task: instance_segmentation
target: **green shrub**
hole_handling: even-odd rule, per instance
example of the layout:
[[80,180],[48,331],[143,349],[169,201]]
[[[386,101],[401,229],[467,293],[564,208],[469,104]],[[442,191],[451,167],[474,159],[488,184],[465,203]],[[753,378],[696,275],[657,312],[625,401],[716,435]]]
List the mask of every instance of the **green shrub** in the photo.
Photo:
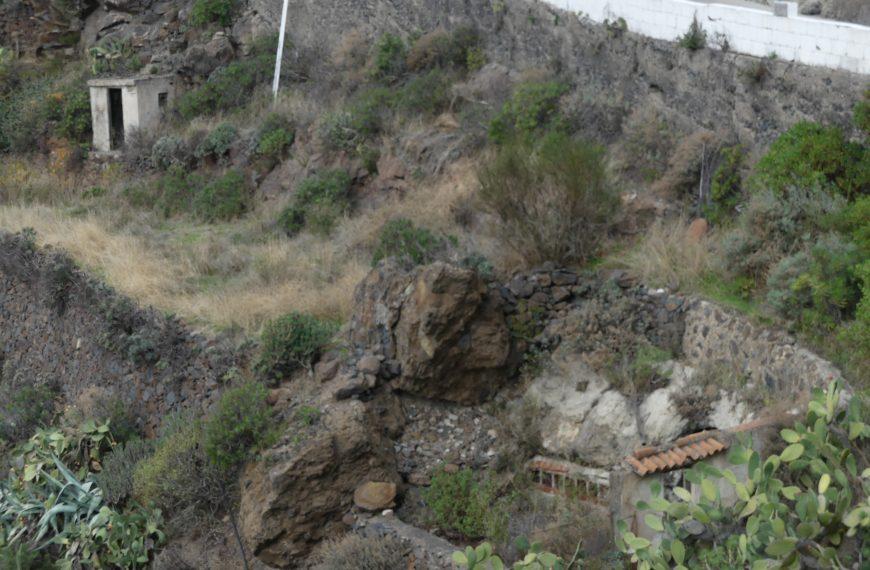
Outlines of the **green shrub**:
[[854,270],[862,260],[858,247],[852,242],[843,240],[838,234],[830,233],[820,237],[810,249],[782,259],[773,267],[767,280],[768,302],[783,315],[814,327],[829,329],[852,316],[861,297],[861,284]]
[[854,321],[841,328],[838,334],[839,340],[847,346],[854,362],[863,363],[865,370],[870,360],[870,260],[866,260],[855,268],[854,273],[861,285],[861,299],[856,308]]
[[255,88],[269,79],[274,70],[275,60],[274,51],[266,50],[264,46],[263,51],[255,50],[250,57],[233,62],[213,72],[205,84],[182,95],[178,100],[177,109],[181,116],[188,121],[201,115],[209,115],[242,107],[248,103]]
[[298,186],[293,202],[279,214],[278,225],[290,237],[307,227],[318,234],[328,235],[340,216],[347,212],[350,206],[349,195],[352,180],[344,170],[335,169],[323,172],[306,179]]
[[854,111],[854,124],[867,135],[870,135],[870,89],[865,91],[863,100],[856,104]]
[[864,144],[848,141],[841,130],[836,127],[826,127],[812,122],[799,122],[777,139],[756,166],[752,181],[757,188],[765,188],[781,193],[791,186],[811,187],[818,186],[833,189],[850,199],[870,191],[870,152]]
[[58,133],[69,141],[81,143],[89,142],[92,131],[92,121],[89,92],[84,82],[77,82],[65,88],[57,97],[52,114],[58,125]]
[[197,217],[207,222],[227,221],[242,215],[247,208],[249,194],[244,174],[238,170],[231,170],[222,176],[204,185],[193,200],[193,210]]
[[414,42],[408,53],[406,61],[408,69],[415,72],[440,68],[451,68],[463,70],[475,70],[480,68],[485,61],[485,57],[480,47],[481,39],[477,31],[469,27],[461,27],[451,32],[439,29],[422,36]]
[[433,69],[421,75],[411,78],[401,89],[398,95],[397,104],[398,108],[404,111],[417,114],[436,115],[447,109],[450,104],[450,92],[451,80],[441,69]]
[[257,145],[256,154],[272,161],[277,161],[282,158],[286,150],[293,144],[295,137],[295,132],[289,120],[282,115],[273,113],[268,116],[260,127],[257,137]]
[[420,265],[430,263],[435,260],[436,255],[444,246],[444,242],[425,228],[418,228],[409,220],[405,218],[397,218],[387,222],[381,229],[378,245],[374,251],[372,263],[376,264],[383,259],[390,257],[394,257],[414,265]]
[[771,191],[763,191],[752,195],[740,215],[734,228],[727,233],[721,242],[721,254],[728,271],[732,276],[745,276],[760,284],[770,268],[783,257],[796,252],[825,232],[830,219],[845,206],[842,197],[832,195],[818,188],[789,187],[782,194]]
[[279,380],[289,375],[300,367],[310,368],[337,331],[337,326],[333,323],[320,320],[310,315],[294,312],[269,322],[265,325],[261,335],[261,344],[260,353],[256,366],[257,370],[271,380]]
[[707,45],[707,33],[695,17],[688,31],[678,39],[678,45],[692,51],[696,51],[705,48]]
[[39,427],[47,426],[51,421],[55,412],[55,399],[57,395],[57,390],[54,386],[46,385],[18,385],[11,379],[0,379],[0,438],[12,442],[16,442],[26,439]]
[[189,172],[181,165],[174,165],[169,168],[168,172],[156,181],[155,186],[157,197],[156,201],[152,201],[152,197],[146,194],[142,199],[141,206],[154,206],[167,218],[190,210],[191,205],[205,183],[203,176],[194,172]]
[[211,23],[217,23],[225,27],[231,25],[236,6],[236,0],[196,0],[191,10],[190,20],[192,25],[197,26],[202,26]]
[[506,244],[516,250],[530,263],[549,261],[560,263],[582,262],[594,256],[616,219],[620,201],[607,173],[604,149],[594,144],[573,140],[564,135],[553,133],[536,146],[525,143],[511,143],[502,146],[496,156],[484,166],[480,173],[480,198],[485,208],[495,216],[498,232]]
[[272,423],[272,411],[266,400],[268,393],[266,387],[257,382],[248,382],[237,387],[226,390],[221,396],[216,408],[205,421],[205,447],[208,458],[219,468],[228,471],[237,467],[254,453],[268,444]]
[[745,155],[745,149],[740,144],[724,148],[720,155],[720,161],[711,179],[710,192],[711,203],[705,209],[705,215],[713,222],[720,222],[729,218],[738,204],[741,196],[742,182],[741,170]]
[[403,40],[398,36],[388,33],[381,36],[374,47],[374,51],[370,73],[373,79],[390,82],[399,79],[405,70],[405,60],[407,49]]
[[0,568],[8,570],[47,570],[53,567],[48,557],[24,544],[19,543],[15,544],[0,545]]
[[491,123],[489,129],[489,136],[496,143],[503,144],[514,138],[520,138],[528,142],[545,131],[559,129],[564,126],[564,119],[560,110],[560,100],[568,91],[568,87],[561,82],[551,81],[542,83],[525,83],[518,86],[510,99]]
[[179,137],[174,135],[167,135],[156,140],[151,150],[151,163],[154,168],[165,171],[174,166],[183,166],[187,164],[188,160],[188,150],[185,141]]
[[142,62],[129,39],[124,40],[112,38],[105,38],[89,49],[88,54],[91,65],[91,71],[94,75],[109,74],[119,75],[136,73],[142,69]]
[[111,505],[123,504],[133,493],[134,479],[134,473],[137,465],[151,456],[154,451],[153,442],[136,439],[118,445],[105,457],[102,463],[102,471],[96,476],[96,480],[103,493],[104,499]]
[[488,514],[496,498],[496,491],[492,482],[479,483],[475,480],[474,473],[471,469],[463,469],[454,473],[439,470],[432,478],[430,488],[423,490],[423,499],[432,513],[434,523],[441,529],[457,532],[468,538],[478,538],[486,535]]
[[210,159],[223,163],[228,156],[233,146],[239,138],[238,130],[232,125],[228,123],[222,123],[209,132],[196,148],[193,155],[199,160]]
[[201,423],[187,418],[177,418],[156,444],[154,454],[136,464],[133,474],[132,498],[141,504],[152,504],[171,516],[193,511],[212,513],[227,506],[229,481],[226,474],[211,462],[204,452],[204,436]]
[[396,96],[393,90],[383,87],[372,87],[361,91],[354,99],[349,106],[339,112],[328,115],[321,124],[320,135],[327,147],[333,150],[357,151],[364,142],[372,138],[383,131],[386,115],[395,103]]
[[400,539],[392,536],[365,537],[352,533],[338,539],[332,539],[320,546],[315,557],[316,563],[313,570],[389,570],[402,569],[408,567],[409,550]]

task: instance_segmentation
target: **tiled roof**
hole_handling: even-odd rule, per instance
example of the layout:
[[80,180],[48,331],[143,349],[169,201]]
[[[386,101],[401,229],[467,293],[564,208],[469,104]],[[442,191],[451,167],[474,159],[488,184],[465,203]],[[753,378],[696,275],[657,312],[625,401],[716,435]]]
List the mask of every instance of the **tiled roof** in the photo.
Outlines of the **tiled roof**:
[[704,431],[679,438],[672,443],[662,446],[641,448],[625,459],[638,475],[643,476],[658,472],[665,472],[686,467],[697,461],[714,455],[729,448],[728,440],[718,431]]

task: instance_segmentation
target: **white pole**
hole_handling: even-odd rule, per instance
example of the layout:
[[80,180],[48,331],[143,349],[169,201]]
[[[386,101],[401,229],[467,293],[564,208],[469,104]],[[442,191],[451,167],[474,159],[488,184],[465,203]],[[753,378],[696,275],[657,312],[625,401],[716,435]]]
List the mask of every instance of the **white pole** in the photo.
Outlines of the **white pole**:
[[283,7],[277,52],[273,84],[273,95],[276,100],[277,98],[281,73],[281,69],[286,30],[286,24],[289,0],[283,0]]

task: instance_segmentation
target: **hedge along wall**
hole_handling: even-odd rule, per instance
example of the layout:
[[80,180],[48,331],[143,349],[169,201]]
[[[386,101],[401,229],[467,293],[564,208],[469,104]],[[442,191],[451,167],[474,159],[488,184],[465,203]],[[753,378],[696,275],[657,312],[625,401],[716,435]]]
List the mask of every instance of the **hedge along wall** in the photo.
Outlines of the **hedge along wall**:
[[695,17],[707,33],[709,42],[713,46],[714,34],[719,33],[727,40],[731,50],[764,58],[774,53],[778,58],[870,75],[870,27],[847,23],[799,16],[796,2],[782,2],[774,9],[760,9],[721,4],[711,4],[682,0],[546,0],[552,5],[586,16],[596,22],[625,20],[629,31],[660,39],[674,41],[687,32]]
[[143,432],[152,436],[166,414],[185,409],[206,411],[218,397],[225,377],[241,355],[215,340],[192,333],[179,321],[148,308],[142,308],[77,268],[63,252],[37,247],[23,235],[0,232],[0,364],[4,373],[2,381],[57,383],[69,404],[95,389],[114,394],[141,418]]

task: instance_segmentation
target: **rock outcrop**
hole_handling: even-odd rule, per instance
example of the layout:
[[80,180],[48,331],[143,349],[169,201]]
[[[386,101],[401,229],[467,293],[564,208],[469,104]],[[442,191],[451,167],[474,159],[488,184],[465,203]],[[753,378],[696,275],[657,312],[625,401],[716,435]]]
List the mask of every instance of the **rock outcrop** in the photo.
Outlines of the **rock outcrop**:
[[349,399],[332,407],[321,420],[323,426],[313,434],[289,434],[290,440],[268,451],[261,460],[248,466],[241,478],[240,525],[244,539],[255,556],[263,563],[280,568],[297,567],[319,540],[339,534],[344,529],[341,519],[352,508],[355,489],[370,480],[393,484],[399,483],[392,443],[375,426],[365,403]]
[[356,310],[349,328],[349,341],[355,346],[381,356],[394,367],[396,374],[391,382],[395,389],[424,397],[470,404],[482,401],[494,394],[511,376],[511,339],[498,293],[490,288],[476,272],[440,262],[406,271],[396,261],[386,261],[375,268],[357,289],[355,297]]

